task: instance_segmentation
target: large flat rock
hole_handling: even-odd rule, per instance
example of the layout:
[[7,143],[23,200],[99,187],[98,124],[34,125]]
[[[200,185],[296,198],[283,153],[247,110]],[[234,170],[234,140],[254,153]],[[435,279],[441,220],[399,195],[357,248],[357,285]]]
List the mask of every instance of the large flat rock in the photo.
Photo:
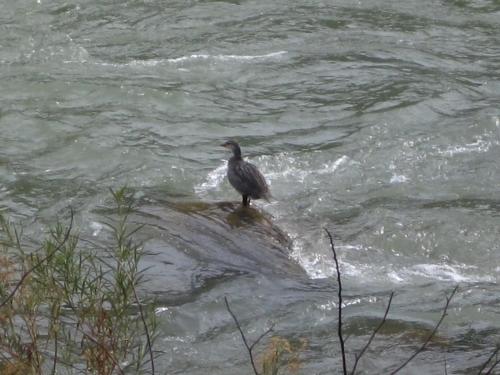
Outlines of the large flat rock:
[[291,239],[274,224],[270,216],[258,209],[251,207],[243,207],[239,204],[231,202],[208,203],[200,202],[158,202],[141,204],[129,218],[132,223],[145,225],[136,235],[143,243],[148,254],[144,258],[144,267],[148,267],[147,274],[148,281],[145,285],[148,293],[157,293],[160,298],[167,299],[172,303],[182,303],[193,298],[207,288],[211,288],[226,280],[237,277],[261,277],[283,279],[307,279],[305,272],[290,256]]

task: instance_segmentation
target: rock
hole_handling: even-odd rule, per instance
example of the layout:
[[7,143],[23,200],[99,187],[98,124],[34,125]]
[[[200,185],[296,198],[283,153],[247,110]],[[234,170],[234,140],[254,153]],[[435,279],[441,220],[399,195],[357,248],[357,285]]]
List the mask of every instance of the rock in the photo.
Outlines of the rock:
[[154,292],[170,300],[170,303],[181,303],[192,298],[205,290],[213,288],[221,282],[240,276],[259,276],[307,279],[305,272],[290,256],[291,239],[272,222],[272,218],[258,209],[251,207],[241,207],[240,203],[226,202],[213,203],[197,202],[171,202],[159,201],[138,206],[130,218],[130,223],[146,224],[137,234],[140,240],[144,241],[145,249],[149,254],[144,257],[144,267],[148,268],[147,275],[149,280],[146,286],[149,293]]

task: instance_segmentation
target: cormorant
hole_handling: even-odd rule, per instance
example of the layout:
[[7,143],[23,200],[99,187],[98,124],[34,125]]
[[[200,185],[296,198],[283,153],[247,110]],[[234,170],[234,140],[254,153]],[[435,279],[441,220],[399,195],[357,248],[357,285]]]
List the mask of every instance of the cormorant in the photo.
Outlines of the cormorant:
[[243,206],[248,206],[250,202],[250,199],[258,199],[263,198],[267,200],[271,197],[269,189],[264,177],[258,170],[256,166],[243,160],[241,154],[241,149],[237,142],[230,140],[221,145],[221,146],[232,150],[233,156],[229,159],[228,164],[227,176],[231,184],[242,196],[242,202]]

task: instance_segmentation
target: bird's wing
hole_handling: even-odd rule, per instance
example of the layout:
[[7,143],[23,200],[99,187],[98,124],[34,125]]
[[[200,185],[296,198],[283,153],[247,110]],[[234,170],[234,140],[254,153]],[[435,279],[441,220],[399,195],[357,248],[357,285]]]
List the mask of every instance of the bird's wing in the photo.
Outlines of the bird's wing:
[[269,191],[267,183],[263,175],[259,171],[256,166],[248,162],[244,162],[239,164],[235,171],[238,176],[240,180],[242,180],[246,188],[247,192],[251,195],[255,195],[263,197],[269,197]]

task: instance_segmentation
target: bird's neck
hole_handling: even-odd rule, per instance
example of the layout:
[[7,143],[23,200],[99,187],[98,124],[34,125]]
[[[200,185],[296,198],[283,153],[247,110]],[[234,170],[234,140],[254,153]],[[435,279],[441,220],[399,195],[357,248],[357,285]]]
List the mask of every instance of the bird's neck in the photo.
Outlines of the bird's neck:
[[231,163],[237,162],[243,160],[240,154],[238,157],[237,155],[233,155],[229,160],[230,164]]
[[239,146],[237,146],[233,148],[233,158],[238,159],[242,159],[241,154],[241,150]]

